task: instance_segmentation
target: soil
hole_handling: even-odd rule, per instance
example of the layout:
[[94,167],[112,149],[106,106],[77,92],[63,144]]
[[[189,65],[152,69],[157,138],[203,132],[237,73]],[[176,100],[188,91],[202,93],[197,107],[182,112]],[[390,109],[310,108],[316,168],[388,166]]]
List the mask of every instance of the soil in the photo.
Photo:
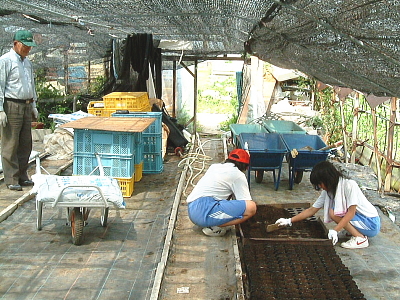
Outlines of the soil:
[[290,227],[283,227],[275,231],[269,232],[266,229],[267,225],[272,224],[279,218],[287,218],[292,217],[303,210],[303,208],[288,208],[290,209],[279,208],[269,205],[258,205],[256,215],[238,226],[241,233],[244,238],[260,238],[264,239],[277,238],[291,239],[306,238],[318,238],[322,239],[326,238],[324,227],[314,218],[295,223]]
[[256,216],[237,227],[237,231],[240,235],[239,248],[244,275],[244,285],[247,298],[252,300],[265,299],[366,299],[352,278],[348,269],[343,263],[329,240],[324,240],[326,235],[322,224],[316,220],[307,220],[293,224],[293,226],[266,233],[266,225],[281,217],[291,217],[297,209],[290,209],[278,208],[268,205],[259,205]]

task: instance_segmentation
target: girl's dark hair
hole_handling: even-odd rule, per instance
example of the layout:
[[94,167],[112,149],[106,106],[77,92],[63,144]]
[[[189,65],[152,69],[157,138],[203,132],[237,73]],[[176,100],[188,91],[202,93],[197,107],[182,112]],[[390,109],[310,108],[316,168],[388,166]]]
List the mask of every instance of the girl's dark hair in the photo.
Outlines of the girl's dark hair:
[[230,162],[234,164],[239,170],[243,172],[246,171],[249,165],[245,163],[236,161],[237,160],[232,160],[228,158],[228,159],[225,160],[225,164],[226,162]]
[[317,189],[318,185],[322,183],[324,184],[328,192],[335,196],[336,190],[340,177],[345,177],[333,164],[328,161],[323,161],[316,164],[313,168],[310,175],[310,181],[313,186]]

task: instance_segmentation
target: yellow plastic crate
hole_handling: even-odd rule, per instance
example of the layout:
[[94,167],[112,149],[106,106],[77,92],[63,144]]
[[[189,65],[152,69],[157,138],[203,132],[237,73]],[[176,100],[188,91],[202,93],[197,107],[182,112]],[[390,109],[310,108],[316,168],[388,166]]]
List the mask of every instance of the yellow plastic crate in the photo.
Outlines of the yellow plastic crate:
[[105,108],[110,109],[120,110],[122,109],[132,111],[147,111],[151,110],[150,104],[147,92],[114,92],[103,96],[103,100],[105,105]]
[[104,109],[98,108],[93,108],[89,109],[88,107],[88,113],[99,117],[109,117],[114,113],[117,111],[114,109],[108,109],[102,108]]
[[102,101],[90,101],[87,107],[88,113],[97,116],[102,116],[104,107],[104,102]]
[[137,110],[137,112],[151,112],[152,110],[150,105],[144,107],[140,110]]
[[104,101],[90,101],[87,107],[88,108],[104,108]]
[[134,190],[134,181],[135,174],[132,174],[134,175],[130,178],[116,178],[118,181],[123,197],[131,197],[132,194]]
[[139,163],[141,164],[135,164],[134,167],[135,168],[134,181],[137,182],[141,180],[142,179],[143,169],[143,162]]

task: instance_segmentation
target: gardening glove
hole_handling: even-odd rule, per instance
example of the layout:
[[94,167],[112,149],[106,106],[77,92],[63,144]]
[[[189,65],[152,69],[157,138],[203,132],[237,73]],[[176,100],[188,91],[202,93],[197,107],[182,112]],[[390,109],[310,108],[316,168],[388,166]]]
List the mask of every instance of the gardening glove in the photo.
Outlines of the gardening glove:
[[292,226],[291,218],[281,218],[279,219],[274,223],[277,224],[280,226]]
[[330,231],[329,229],[328,235],[328,239],[332,240],[332,244],[335,245],[337,243],[338,239],[338,235],[337,231],[331,229]]
[[38,111],[36,107],[33,107],[32,110],[32,115],[35,120],[37,120],[38,116]]
[[5,112],[4,111],[0,111],[0,126],[5,127],[7,123],[7,116]]

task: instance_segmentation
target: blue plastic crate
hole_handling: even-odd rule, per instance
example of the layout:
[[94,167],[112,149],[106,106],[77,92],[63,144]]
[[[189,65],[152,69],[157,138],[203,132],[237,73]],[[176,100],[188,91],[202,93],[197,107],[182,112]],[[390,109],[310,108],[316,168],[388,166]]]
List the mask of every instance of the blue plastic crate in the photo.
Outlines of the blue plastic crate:
[[[157,118],[148,128],[143,131],[142,136],[143,149],[142,150],[143,153],[156,153],[154,154],[162,153],[162,112],[130,112],[126,114],[116,113],[112,114],[112,117],[124,117],[147,118]],[[142,155],[138,155],[138,161],[135,163],[140,163],[143,159]],[[140,152],[140,150],[137,151]]]
[[290,134],[306,134],[307,132],[297,124],[291,121],[281,120],[265,120],[263,121],[263,125],[267,130],[267,131],[271,133]]
[[[248,169],[248,173],[247,180],[250,187],[250,172],[255,170],[256,182],[261,183],[264,171],[272,171],[274,180],[275,190],[279,189],[281,170],[284,156],[287,152],[287,148],[280,134],[272,133],[240,133],[239,138],[240,144],[243,145],[247,141],[250,154],[250,165]],[[277,176],[275,173],[276,169],[278,172]]]
[[163,161],[161,153],[144,153],[143,164],[143,172],[144,174],[153,173],[161,173],[163,170]]
[[106,154],[129,155],[135,155],[135,145],[141,142],[141,133],[122,132],[108,131],[94,130],[80,129],[74,129],[74,153],[83,153],[92,154],[97,153]]
[[[123,155],[103,154],[99,154],[99,155],[104,172],[104,175],[117,178],[126,177],[131,177],[134,172],[135,168],[134,157],[133,155]],[[98,160],[94,154],[80,153],[74,153],[73,162],[73,175],[100,175]]]
[[140,143],[136,144],[135,149],[134,163],[136,164],[140,164],[143,160],[144,147],[143,140],[143,138]]
[[112,117],[126,117],[147,118],[156,118],[156,119],[148,128],[143,131],[144,134],[150,133],[151,134],[162,134],[162,112],[131,112],[124,114],[118,113],[114,113],[113,112]]
[[[326,143],[317,135],[282,134],[282,137],[287,147],[288,151],[286,157],[289,167],[289,186],[291,190],[295,181],[295,176],[302,173],[304,171],[311,171],[312,169],[318,162],[326,160],[331,150],[319,150],[326,147]],[[297,155],[292,155],[291,153],[294,149],[297,151]]]
[[162,153],[162,134],[154,134],[146,133],[148,134],[143,134],[143,149],[144,153]]

